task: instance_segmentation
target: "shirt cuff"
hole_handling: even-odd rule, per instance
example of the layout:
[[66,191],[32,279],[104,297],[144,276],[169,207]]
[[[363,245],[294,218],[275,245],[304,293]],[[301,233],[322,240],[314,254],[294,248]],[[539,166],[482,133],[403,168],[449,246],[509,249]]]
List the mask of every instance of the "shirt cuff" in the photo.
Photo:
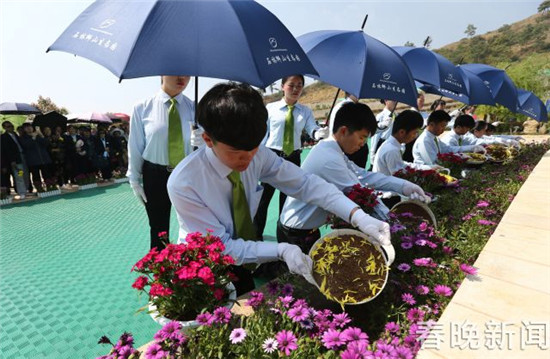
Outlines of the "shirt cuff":
[[267,262],[278,261],[278,243],[271,242],[257,242],[257,246],[256,251],[259,264]]

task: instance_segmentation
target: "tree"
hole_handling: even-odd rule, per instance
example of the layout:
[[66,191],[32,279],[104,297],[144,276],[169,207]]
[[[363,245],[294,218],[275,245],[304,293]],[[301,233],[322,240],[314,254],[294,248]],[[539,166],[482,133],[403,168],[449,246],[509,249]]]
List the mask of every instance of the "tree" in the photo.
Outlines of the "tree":
[[46,113],[51,111],[55,111],[63,115],[66,115],[70,112],[64,107],[59,107],[48,97],[44,98],[40,94],[38,100],[36,103],[32,103],[32,105],[39,109],[42,113]]
[[404,46],[415,47],[415,44],[413,42],[407,41],[404,45]]
[[473,37],[475,35],[477,28],[472,24],[468,24],[466,30],[464,32],[467,36],[469,38]]
[[423,47],[426,47],[424,48],[429,49],[431,45],[432,41],[432,38],[430,36],[426,36],[428,37],[424,40]]
[[540,4],[538,8],[538,12],[541,13],[547,14],[550,10],[550,0],[545,0]]

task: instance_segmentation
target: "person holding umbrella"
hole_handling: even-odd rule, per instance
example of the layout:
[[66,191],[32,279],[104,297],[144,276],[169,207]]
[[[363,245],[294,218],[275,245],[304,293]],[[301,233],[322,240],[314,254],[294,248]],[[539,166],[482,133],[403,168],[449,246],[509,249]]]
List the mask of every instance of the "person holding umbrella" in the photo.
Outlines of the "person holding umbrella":
[[[304,87],[304,75],[293,75],[282,79],[281,84],[284,95],[282,99],[267,105],[268,116],[267,125],[267,133],[265,139],[265,146],[272,150],[278,156],[300,167],[301,160],[300,158],[302,145],[300,140],[303,129],[315,140],[319,140],[325,138],[329,135],[329,127],[322,128],[316,124],[312,110],[298,102]],[[268,207],[275,190],[272,186],[266,183],[262,183],[264,190],[258,209],[258,211],[254,220],[257,232],[257,237],[262,238],[266,222]],[[280,193],[279,202],[279,214],[280,214],[286,198],[286,194]]]
[[14,130],[14,125],[9,121],[3,121],[2,126],[4,132],[0,137],[0,142],[1,148],[0,152],[1,158],[0,164],[1,169],[0,186],[7,189],[8,195],[10,191],[10,173],[13,177],[13,183],[15,188],[21,199],[24,199],[26,195],[27,187],[23,176],[26,169],[24,153],[18,136]]
[[[134,107],[130,122],[130,132],[128,144],[128,152],[129,162],[127,174],[132,189],[137,198],[145,205],[150,227],[150,242],[151,248],[156,247],[162,249],[165,245],[160,238],[159,233],[164,232],[169,235],[171,202],[167,192],[166,185],[169,177],[175,166],[186,156],[192,153],[194,146],[200,146],[202,142],[199,131],[192,129],[195,111],[193,102],[182,94],[190,80],[190,76],[161,76],[161,90],[154,96],[138,103]],[[141,177],[143,181],[143,187],[140,183]]]

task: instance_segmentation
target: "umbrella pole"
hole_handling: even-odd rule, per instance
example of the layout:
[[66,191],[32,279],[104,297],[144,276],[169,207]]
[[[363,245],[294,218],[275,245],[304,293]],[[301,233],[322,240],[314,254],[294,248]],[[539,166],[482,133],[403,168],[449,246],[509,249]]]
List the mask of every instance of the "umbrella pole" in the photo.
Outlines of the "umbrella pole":
[[198,76],[195,76],[195,92],[194,97],[195,107],[194,118],[194,122],[193,129],[197,129],[198,128],[197,123],[197,115],[198,97]]
[[366,14],[366,15],[363,22],[361,27],[361,31],[363,31],[366,24],[368,18],[368,14]]
[[333,101],[329,112],[327,117],[325,125],[328,126],[329,126],[330,118],[331,115],[336,102],[340,91],[340,88],[338,88],[338,89],[335,96]]

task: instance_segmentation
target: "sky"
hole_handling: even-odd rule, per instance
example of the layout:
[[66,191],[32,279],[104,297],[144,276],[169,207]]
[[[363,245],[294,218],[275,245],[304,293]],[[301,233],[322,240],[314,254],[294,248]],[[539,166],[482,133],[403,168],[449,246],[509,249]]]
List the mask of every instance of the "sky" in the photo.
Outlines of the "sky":
[[[80,13],[94,1],[50,1],[0,0],[0,102],[36,102],[38,96],[49,97],[59,106],[67,108],[71,113],[93,112],[120,112],[131,114],[135,103],[156,93],[161,85],[158,77],[123,80],[119,83],[118,78],[105,68],[89,60],[63,52],[54,51],[46,53],[47,49]],[[438,1],[367,1],[259,0],[261,4],[278,17],[296,37],[312,31],[323,30],[359,30],[366,14],[370,15],[364,32],[391,46],[404,45],[408,40],[420,47],[428,34],[433,40],[431,48],[435,49],[465,37],[464,32],[469,23],[477,27],[477,35],[523,19],[536,13],[538,5],[543,1],[474,1],[470,0]],[[199,97],[220,80],[215,79],[199,79]],[[194,99],[193,80],[184,92],[189,98]]]

